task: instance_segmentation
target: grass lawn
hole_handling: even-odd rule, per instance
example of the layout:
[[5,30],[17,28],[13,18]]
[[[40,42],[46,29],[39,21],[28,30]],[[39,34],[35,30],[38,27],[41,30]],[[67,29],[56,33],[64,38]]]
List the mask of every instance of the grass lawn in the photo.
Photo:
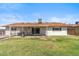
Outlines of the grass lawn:
[[16,37],[12,37],[8,39],[4,40],[0,40],[0,56],[65,56],[63,55],[67,56],[76,55],[74,56],[79,56],[79,36],[65,36],[61,37],[48,37],[41,39],[41,37],[39,38],[35,37],[35,38],[19,37],[14,38]]

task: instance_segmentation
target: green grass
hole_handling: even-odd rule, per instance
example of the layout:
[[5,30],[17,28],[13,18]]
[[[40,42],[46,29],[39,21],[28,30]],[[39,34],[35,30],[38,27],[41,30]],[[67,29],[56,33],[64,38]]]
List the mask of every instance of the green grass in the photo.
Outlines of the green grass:
[[13,37],[6,40],[0,40],[0,56],[73,56],[71,55],[79,56],[79,38],[78,40],[79,36],[76,36],[75,38],[68,36],[65,36],[61,37],[47,37],[43,39],[47,39],[45,40],[38,38],[28,38],[24,37],[14,38]]

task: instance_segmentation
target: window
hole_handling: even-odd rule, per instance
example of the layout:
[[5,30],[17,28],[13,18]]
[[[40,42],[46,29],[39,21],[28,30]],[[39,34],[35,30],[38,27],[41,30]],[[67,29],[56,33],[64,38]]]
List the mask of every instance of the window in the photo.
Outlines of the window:
[[6,26],[6,30],[9,30],[8,26],[7,28]]
[[52,30],[52,28],[48,28],[48,30]]
[[11,28],[11,30],[16,30],[16,28]]
[[61,31],[61,28],[52,28],[53,31]]

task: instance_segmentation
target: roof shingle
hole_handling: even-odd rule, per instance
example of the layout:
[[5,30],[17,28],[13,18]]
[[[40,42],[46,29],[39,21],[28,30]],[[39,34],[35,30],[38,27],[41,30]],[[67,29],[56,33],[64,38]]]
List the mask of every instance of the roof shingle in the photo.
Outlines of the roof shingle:
[[48,22],[44,23],[15,23],[7,25],[4,26],[18,27],[67,27],[68,25],[64,23],[53,22],[49,23]]

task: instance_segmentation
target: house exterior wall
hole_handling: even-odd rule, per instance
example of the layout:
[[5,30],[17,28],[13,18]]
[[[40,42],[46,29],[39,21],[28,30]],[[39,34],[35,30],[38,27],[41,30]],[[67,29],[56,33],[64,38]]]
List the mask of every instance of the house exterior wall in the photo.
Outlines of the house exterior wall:
[[67,28],[61,27],[61,31],[53,31],[52,28],[54,27],[48,27],[46,30],[46,36],[60,36],[67,35]]
[[5,33],[6,36],[10,36],[10,31],[6,30]]
[[[22,28],[18,28],[17,26],[16,30],[11,30],[11,28],[9,27],[7,27],[5,33],[5,35],[9,36],[13,35],[17,35],[22,32],[24,32],[26,36],[27,35],[33,35],[32,32],[32,28],[31,27],[27,27],[23,28],[23,31]],[[44,28],[40,28],[40,35],[45,35],[46,29],[47,28],[42,27]]]
[[16,34],[20,32],[20,29],[16,28],[19,29],[15,31],[11,30],[11,27],[6,27],[5,35],[7,36],[16,35],[18,35]]
[[4,36],[5,34],[5,30],[0,30],[0,36]]
[[6,27],[5,31],[6,29],[5,34],[6,36],[10,36],[11,32],[10,34],[10,27]]
[[1,27],[0,25],[0,36],[5,36],[5,27]]
[[[61,31],[53,31],[52,28],[54,27],[49,27],[45,28],[47,27],[43,27],[41,28],[40,29],[40,35],[53,36],[58,36],[67,35],[67,28],[61,27]],[[7,31],[6,29],[5,33],[7,36],[14,35],[18,35],[18,32],[19,34],[22,30],[22,28],[15,28],[17,29],[13,31],[13,30],[10,29],[12,28],[7,27]],[[23,28],[23,33],[24,31],[26,35],[32,35],[32,28],[31,27],[29,28]]]
[[42,35],[46,35],[46,28],[44,27],[45,28],[40,28],[40,34]]
[[25,35],[31,35],[32,33],[32,28],[30,27],[25,27],[23,31],[24,33],[25,31]]

